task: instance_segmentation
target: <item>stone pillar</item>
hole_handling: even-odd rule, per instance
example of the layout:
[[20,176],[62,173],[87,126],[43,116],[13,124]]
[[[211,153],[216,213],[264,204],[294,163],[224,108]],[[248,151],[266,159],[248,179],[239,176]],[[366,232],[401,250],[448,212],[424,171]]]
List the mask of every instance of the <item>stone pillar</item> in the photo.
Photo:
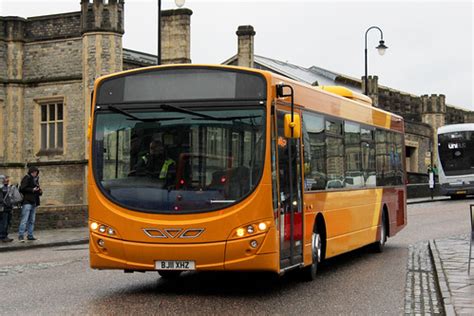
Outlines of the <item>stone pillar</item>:
[[161,17],[161,42],[162,46],[161,50],[161,64],[191,63],[190,52],[190,19],[193,12],[188,9],[184,8],[182,9],[168,10],[162,11]]
[[422,111],[421,115],[422,119],[422,122],[427,124],[431,126],[433,130],[433,134],[432,138],[433,144],[433,161],[436,161],[438,155],[437,150],[437,129],[442,126],[446,125],[446,109],[445,96],[441,94],[440,95],[432,94],[431,96],[425,95],[421,95],[422,107]]
[[253,26],[247,25],[245,26],[239,26],[236,33],[238,37],[238,66],[254,68],[254,37],[256,33],[254,30]]
[[[378,76],[368,76],[367,84],[368,88],[367,93],[368,91],[368,95],[372,100],[372,105],[375,107],[379,107],[378,83]],[[361,90],[365,95],[365,76],[361,76]]]
[[0,147],[0,159],[6,162],[24,162],[24,124],[25,120],[24,111],[25,106],[24,101],[23,71],[25,34],[26,20],[18,17],[5,17],[0,19],[0,80],[4,82],[0,90],[0,115],[2,115],[2,122],[0,135],[2,144]]
[[[123,67],[122,44],[122,36],[124,32],[124,17],[123,13],[124,5],[124,0],[93,0],[92,4],[89,0],[81,0],[81,15],[82,50],[83,102],[84,140],[84,144],[76,149],[76,150],[84,153],[84,159],[88,159],[88,150],[87,129],[91,111],[91,92],[93,89],[95,79],[103,75],[112,73],[122,71]],[[84,200],[87,200],[87,184],[84,187]],[[85,167],[84,174],[84,183],[86,183],[87,175],[87,171]]]

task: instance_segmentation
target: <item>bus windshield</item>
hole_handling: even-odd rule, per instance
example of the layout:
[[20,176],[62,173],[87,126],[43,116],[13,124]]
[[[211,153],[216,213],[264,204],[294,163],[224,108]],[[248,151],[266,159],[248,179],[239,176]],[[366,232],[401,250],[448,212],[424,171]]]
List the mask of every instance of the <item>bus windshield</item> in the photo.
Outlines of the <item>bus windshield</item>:
[[447,133],[438,135],[439,149],[439,156],[444,172],[447,176],[465,175],[474,173],[474,132],[470,131],[458,131],[460,132]]
[[225,207],[244,198],[255,188],[262,174],[264,157],[264,133],[265,111],[263,107],[230,107],[210,108],[182,107],[164,104],[152,109],[134,109],[134,105],[128,104],[126,109],[117,105],[110,105],[96,112],[93,150],[94,162],[93,166],[95,179],[102,192],[112,200],[122,206],[137,211],[152,213],[185,213],[209,211]]

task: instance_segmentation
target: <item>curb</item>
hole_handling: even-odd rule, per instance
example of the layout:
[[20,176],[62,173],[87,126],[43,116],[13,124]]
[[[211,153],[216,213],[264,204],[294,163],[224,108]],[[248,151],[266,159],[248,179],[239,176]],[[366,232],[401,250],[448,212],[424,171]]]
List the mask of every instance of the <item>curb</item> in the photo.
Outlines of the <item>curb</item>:
[[456,315],[453,303],[452,298],[451,292],[448,284],[446,278],[439,254],[436,244],[434,240],[429,240],[429,248],[431,256],[434,262],[434,268],[442,298],[442,304],[444,309],[445,315],[449,316]]
[[407,199],[407,204],[417,204],[426,203],[437,202],[450,200],[450,198],[448,197],[439,198],[431,199],[429,198],[421,200],[413,200]]
[[35,248],[40,248],[55,247],[62,246],[77,245],[90,243],[88,238],[82,238],[84,239],[79,239],[64,241],[45,243],[23,243],[20,245],[16,245],[4,247],[0,247],[0,252],[14,251],[19,250],[25,250]]

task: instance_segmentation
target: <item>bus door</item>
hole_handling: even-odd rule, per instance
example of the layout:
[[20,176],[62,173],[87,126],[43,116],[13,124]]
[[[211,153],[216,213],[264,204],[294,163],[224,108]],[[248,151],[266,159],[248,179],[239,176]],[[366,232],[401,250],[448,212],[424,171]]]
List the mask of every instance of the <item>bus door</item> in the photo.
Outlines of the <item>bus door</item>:
[[303,251],[302,238],[303,227],[302,204],[302,189],[300,143],[301,139],[295,139],[285,138],[284,131],[284,116],[287,112],[277,111],[277,130],[276,145],[278,152],[278,161],[277,163],[279,187],[278,197],[279,201],[278,207],[280,247],[280,267],[283,268],[295,265],[303,262],[302,249]]

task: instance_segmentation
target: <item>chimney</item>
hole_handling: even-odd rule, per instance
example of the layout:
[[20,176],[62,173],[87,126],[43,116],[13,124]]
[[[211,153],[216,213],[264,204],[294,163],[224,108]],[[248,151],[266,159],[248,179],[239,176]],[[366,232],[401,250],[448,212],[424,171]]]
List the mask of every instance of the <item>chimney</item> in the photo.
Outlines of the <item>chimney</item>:
[[193,12],[189,9],[184,8],[182,9],[168,10],[162,11],[161,18],[161,38],[162,50],[161,54],[162,64],[191,63],[190,54],[190,18]]
[[254,66],[254,37],[256,33],[254,30],[253,26],[248,25],[244,26],[239,26],[236,33],[238,37],[238,66],[248,67],[253,68]]

